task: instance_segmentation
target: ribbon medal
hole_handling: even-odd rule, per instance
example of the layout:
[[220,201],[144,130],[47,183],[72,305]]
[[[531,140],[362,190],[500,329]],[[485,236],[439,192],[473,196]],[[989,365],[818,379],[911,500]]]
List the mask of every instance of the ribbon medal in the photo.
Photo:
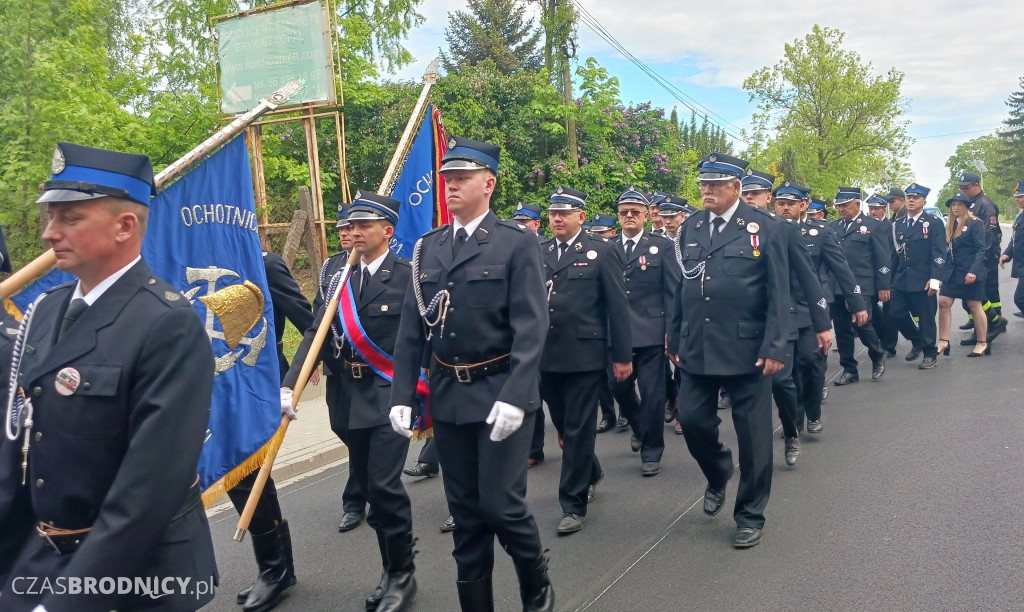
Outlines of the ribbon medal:
[[646,257],[642,254],[639,258],[639,262],[641,265],[641,270],[645,270],[647,269],[647,265]]
[[761,253],[759,249],[759,237],[755,234],[751,234],[750,239],[751,237],[751,246],[753,247],[752,254],[755,258],[760,256]]
[[923,237],[926,238],[928,237],[928,228],[929,224],[927,221],[922,224]]

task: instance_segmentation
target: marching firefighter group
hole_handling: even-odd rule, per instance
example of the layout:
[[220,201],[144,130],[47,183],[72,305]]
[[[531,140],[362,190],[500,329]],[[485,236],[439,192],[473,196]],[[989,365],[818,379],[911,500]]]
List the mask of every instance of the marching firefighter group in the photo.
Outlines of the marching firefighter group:
[[[960,175],[960,192],[948,200],[949,221],[924,210],[929,190],[918,184],[867,197],[856,187],[840,187],[835,197],[838,220],[824,220],[825,204],[801,186],[752,169],[736,156],[711,154],[699,166],[700,209],[677,195],[628,189],[616,199],[617,215],[586,216],[587,193],[564,187],[553,190],[546,213],[553,238],[538,237],[542,208],[520,203],[511,220],[498,219],[489,207],[498,176],[500,148],[488,143],[453,137],[441,165],[452,221],[422,236],[408,261],[389,250],[401,206],[392,198],[362,191],[339,211],[338,228],[343,252],[325,261],[312,308],[279,256],[263,254],[278,332],[282,414],[295,419],[292,394],[322,318],[331,317],[331,331],[314,359],[323,363],[331,428],[350,449],[341,532],[365,522],[377,533],[382,571],[379,585],[367,592],[365,610],[407,610],[417,593],[411,502],[400,477],[428,390],[433,436],[408,475],[443,476],[457,567],[457,597],[462,611],[491,611],[495,536],[516,567],[523,611],[553,611],[556,599],[538,526],[525,501],[528,467],[543,461],[545,404],[562,450],[557,531],[561,537],[581,531],[604,474],[595,450],[596,434],[627,429],[644,478],[659,475],[667,426],[681,436],[707,481],[702,511],[713,516],[722,510],[737,461],[719,437],[719,409],[730,409],[737,434],[739,475],[731,546],[747,549],[761,542],[772,476],[773,399],[783,428],[787,466],[800,457],[800,433],[821,433],[826,364],[833,329],[843,371],[835,386],[859,381],[855,337],[867,348],[871,380],[882,378],[901,333],[913,346],[905,358],[928,370],[950,351],[951,305],[959,298],[970,316],[967,357],[991,355],[993,340],[1006,329],[998,289],[998,267],[1011,263],[1013,277],[1024,277],[1024,211],[1014,221],[1010,245],[1002,252],[997,208],[981,189],[978,175]],[[32,612],[72,610],[194,610],[214,596],[172,591],[157,599],[137,592],[94,588],[109,577],[170,576],[217,583],[213,547],[196,475],[210,408],[215,363],[204,326],[180,292],[152,274],[140,253],[155,184],[149,158],[61,143],[40,201],[47,222],[42,238],[54,248],[58,267],[78,279],[44,293],[19,324],[6,314],[0,329],[0,368],[11,373],[2,393],[8,408],[0,461],[0,610]],[[270,610],[296,581],[289,529],[269,479],[249,524],[260,574],[237,598],[247,612]],[[306,333],[289,369],[280,348],[285,317]],[[351,253],[357,260],[339,311],[326,312]],[[228,492],[240,513],[254,485],[255,473]],[[25,589],[26,579],[86,588]],[[1014,194],[1024,210],[1024,180]],[[1013,302],[1024,310],[1020,283]]]

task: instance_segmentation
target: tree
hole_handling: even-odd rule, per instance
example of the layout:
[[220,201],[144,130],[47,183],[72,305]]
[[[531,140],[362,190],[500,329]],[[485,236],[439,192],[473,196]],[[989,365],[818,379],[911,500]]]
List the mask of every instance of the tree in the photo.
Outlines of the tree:
[[[945,164],[950,172],[949,178],[937,196],[937,204],[944,209],[944,202],[959,190],[959,176],[965,172],[978,173],[975,161],[981,161],[987,169],[982,175],[984,190],[1005,212],[1007,203],[1012,201],[1011,195],[1016,184],[1016,175],[1007,171],[1002,158],[1002,144],[998,135],[989,134],[961,143],[956,149],[953,155],[949,157]],[[1015,204],[1009,209],[1016,211]]]
[[444,33],[450,50],[441,54],[444,69],[448,72],[453,72],[467,66],[475,66],[485,60],[490,60],[499,73],[506,74],[527,70],[534,71],[541,66],[542,59],[538,51],[538,46],[542,33],[534,27],[533,20],[525,17],[526,4],[513,0],[469,0],[469,12],[459,11],[449,14],[449,26]]
[[1008,175],[1015,177],[1024,177],[1024,75],[1019,80],[1020,89],[1010,94],[1006,102],[1007,106],[1010,108],[1009,117],[1003,121],[1005,128],[999,131],[999,137],[1001,142],[1000,163]]
[[730,154],[734,150],[722,128],[709,122],[706,116],[703,117],[701,127],[697,127],[696,113],[691,113],[690,123],[680,125],[681,143],[684,148],[694,150],[700,159],[715,152]]
[[834,194],[837,186],[844,184],[882,184],[885,176],[893,177],[906,171],[900,160],[907,156],[911,140],[907,134],[906,105],[899,95],[904,74],[892,68],[882,76],[874,76],[870,62],[865,64],[857,53],[842,49],[843,31],[816,25],[804,39],[785,45],[784,58],[774,66],[761,68],[744,81],[744,89],[750,92],[751,101],[757,100],[758,111],[753,118],[752,144],[749,153],[755,163],[763,167],[778,159],[787,148],[792,150],[798,168],[811,188],[818,194]]

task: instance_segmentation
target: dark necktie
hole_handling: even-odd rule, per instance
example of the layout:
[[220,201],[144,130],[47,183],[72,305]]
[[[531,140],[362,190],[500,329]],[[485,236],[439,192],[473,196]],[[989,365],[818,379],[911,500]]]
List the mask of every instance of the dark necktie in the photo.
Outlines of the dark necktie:
[[453,246],[453,253],[454,257],[457,257],[462,248],[466,244],[468,237],[468,235],[465,228],[461,228],[456,232],[455,239]]
[[76,298],[70,302],[61,324],[59,332],[58,339],[64,336],[71,327],[88,307],[88,305],[83,298]]
[[847,232],[850,230],[853,222],[852,220],[846,220],[845,223],[844,231]]
[[362,298],[370,281],[372,276],[368,267],[364,267],[362,273],[362,279],[360,289],[360,298]]
[[718,239],[720,233],[722,229],[726,222],[724,218],[720,217],[716,217],[716,218],[712,220],[713,229],[712,234],[712,244],[715,244]]
[[565,254],[568,248],[568,243],[560,243],[559,245],[558,260],[560,261],[561,257]]
[[629,261],[632,257],[633,252],[634,248],[634,242],[631,240],[627,240],[626,247],[626,260]]

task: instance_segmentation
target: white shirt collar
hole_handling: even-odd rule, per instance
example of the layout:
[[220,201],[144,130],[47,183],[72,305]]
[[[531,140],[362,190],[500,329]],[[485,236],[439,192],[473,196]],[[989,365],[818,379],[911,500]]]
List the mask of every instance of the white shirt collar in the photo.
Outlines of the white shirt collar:
[[908,213],[908,217],[911,221],[916,223],[916,222],[924,213],[923,208],[916,216],[910,217]]
[[[581,231],[582,233],[582,227],[571,239],[564,243],[565,244],[571,245],[577,240],[580,235]],[[556,238],[556,242],[559,245],[564,244]]]
[[141,260],[141,254],[124,267],[106,278],[98,284],[87,294],[83,295],[80,279],[76,284],[72,299],[82,298],[88,306],[92,306],[102,295],[106,291],[130,269]]
[[629,242],[633,242],[635,247],[643,236],[644,230],[642,230],[632,238],[627,237],[624,232],[620,232],[621,241],[624,247],[628,245]]
[[361,267],[361,272],[367,269],[369,269],[371,276],[376,274],[388,254],[386,249],[385,252],[377,258],[368,264],[361,260],[360,259]]
[[460,228],[464,228],[466,231],[468,236],[472,236],[483,220],[489,211],[489,209],[465,225],[460,223],[457,218],[453,220],[453,236]]
[[714,213],[709,211],[709,221],[713,222],[716,218],[720,217],[724,219],[726,224],[728,224],[737,209],[739,204],[739,200],[737,200],[732,206],[721,215],[717,215]]

